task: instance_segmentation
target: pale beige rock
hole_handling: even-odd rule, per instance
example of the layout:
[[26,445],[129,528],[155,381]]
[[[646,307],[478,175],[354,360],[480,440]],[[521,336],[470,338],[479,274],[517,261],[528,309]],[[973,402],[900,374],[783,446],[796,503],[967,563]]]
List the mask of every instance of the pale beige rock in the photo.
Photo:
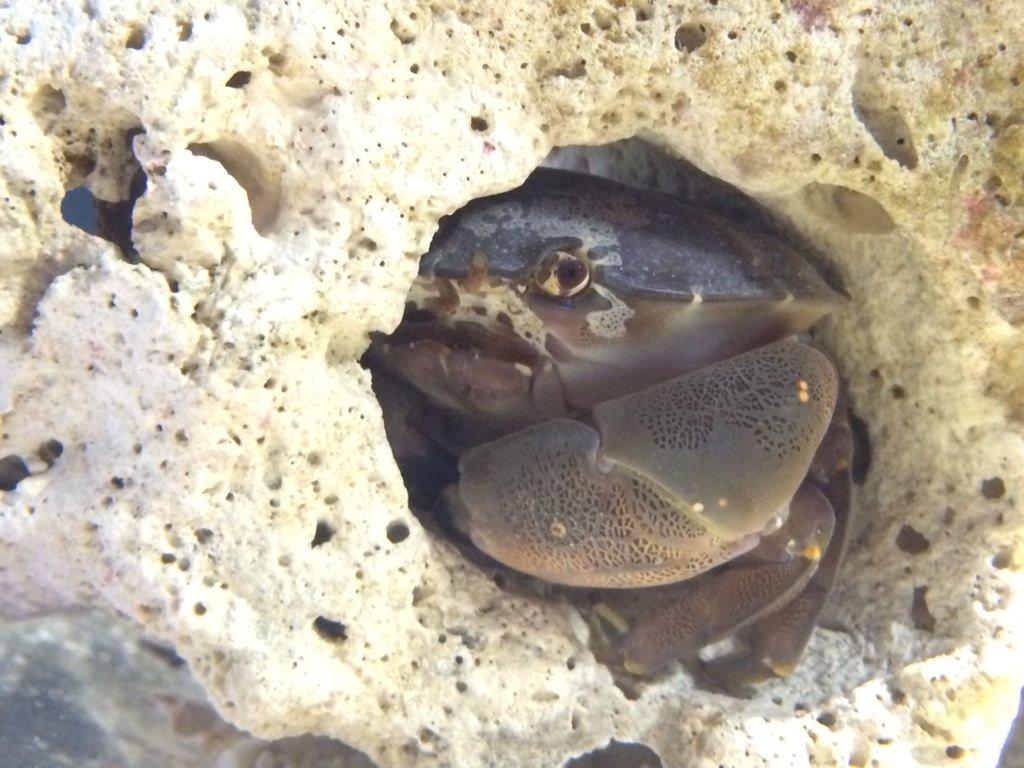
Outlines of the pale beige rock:
[[[342,738],[384,765],[551,765],[613,739],[646,742],[670,765],[992,765],[1012,717],[1022,681],[1020,575],[1022,459],[1021,212],[1024,171],[1020,109],[1024,26],[1015,4],[797,2],[791,3],[408,3],[400,9],[353,1],[274,4],[17,3],[0,11],[0,156],[5,274],[0,286],[3,434],[0,455],[21,454],[40,472],[0,498],[0,604],[8,614],[94,602],[125,613],[177,646],[226,718],[265,737],[317,732]],[[700,691],[682,670],[658,680],[629,701],[587,651],[586,629],[567,606],[538,604],[504,593],[420,527],[408,512],[360,357],[369,331],[391,328],[438,217],[476,196],[516,185],[555,145],[604,143],[637,134],[751,193],[791,219],[828,254],[852,299],[823,330],[849,381],[851,404],[870,430],[874,464],[855,500],[861,516],[843,583],[798,672],[741,700]],[[148,187],[134,208],[138,266],[60,219],[63,192],[83,183],[108,201],[127,196],[136,158]],[[48,472],[33,454],[49,439],[61,440],[65,452]],[[917,555],[900,548],[904,526],[924,535],[930,546]],[[334,531],[330,541],[311,547],[318,521]],[[628,165],[642,175],[647,159],[627,147]],[[390,523],[408,525],[408,538],[391,542]]]

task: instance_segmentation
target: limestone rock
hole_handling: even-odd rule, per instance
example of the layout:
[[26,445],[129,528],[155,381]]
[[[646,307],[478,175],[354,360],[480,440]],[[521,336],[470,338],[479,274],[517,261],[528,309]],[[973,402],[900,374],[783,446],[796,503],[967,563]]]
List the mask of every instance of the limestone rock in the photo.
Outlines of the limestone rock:
[[[314,732],[341,738],[383,765],[551,765],[614,739],[645,742],[667,765],[992,765],[1011,721],[1022,680],[1020,574],[1024,346],[1021,334],[1024,155],[1020,109],[1024,27],[1014,2],[861,4],[833,0],[735,4],[708,2],[493,3],[477,1],[388,4],[344,0],[257,5],[234,0],[216,3],[17,3],[0,10],[0,182],[3,186],[4,278],[0,283],[0,457],[18,456],[31,474],[0,497],[0,607],[10,615],[92,603],[124,613],[177,647],[226,719],[265,738]],[[855,412],[867,425],[874,460],[855,500],[861,519],[841,586],[797,673],[741,699],[704,692],[679,669],[627,697],[589,653],[585,628],[570,608],[507,595],[411,517],[360,358],[370,332],[395,326],[407,287],[440,217],[474,197],[515,186],[557,145],[603,144],[635,135],[756,196],[808,235],[827,257],[852,300],[822,331],[841,364]],[[145,178],[124,253],[62,220],[64,194],[83,185],[113,206]],[[660,156],[629,147],[612,151],[635,174],[674,183]],[[587,163],[620,167],[596,154]]]

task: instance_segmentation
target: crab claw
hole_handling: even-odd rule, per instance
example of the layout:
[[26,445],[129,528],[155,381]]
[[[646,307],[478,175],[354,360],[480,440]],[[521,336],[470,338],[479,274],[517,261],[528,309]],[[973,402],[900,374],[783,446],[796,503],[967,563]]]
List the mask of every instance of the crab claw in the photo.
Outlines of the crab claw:
[[763,534],[778,529],[828,427],[836,402],[838,386],[835,368],[823,354],[799,342],[783,340],[595,407],[596,429],[581,422],[560,419],[533,426],[466,452],[460,460],[460,495],[472,540],[484,551],[512,568],[558,583],[602,587],[632,587],[671,583],[696,575],[755,547]]

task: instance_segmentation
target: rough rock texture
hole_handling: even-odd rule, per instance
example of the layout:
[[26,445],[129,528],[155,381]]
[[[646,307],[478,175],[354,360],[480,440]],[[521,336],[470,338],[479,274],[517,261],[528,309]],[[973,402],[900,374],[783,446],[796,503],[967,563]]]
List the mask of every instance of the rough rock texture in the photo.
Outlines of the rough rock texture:
[[[312,732],[340,737],[384,766],[552,764],[615,739],[649,744],[667,765],[992,765],[1011,721],[1024,675],[1020,567],[1024,381],[1022,241],[1024,25],[1015,3],[689,2],[345,2],[114,3],[13,3],[0,10],[0,171],[4,277],[0,283],[1,457],[18,456],[33,473],[0,498],[0,607],[10,615],[97,603],[127,614],[175,645],[227,719],[266,738]],[[849,306],[822,329],[848,380],[852,406],[869,431],[874,462],[855,500],[861,517],[843,583],[797,674],[740,699],[703,692],[679,669],[627,699],[586,648],[586,627],[570,609],[509,596],[424,531],[409,514],[360,357],[369,331],[391,328],[438,217],[476,196],[516,185],[556,145],[605,143],[636,134],[761,198],[816,241],[852,297]],[[147,186],[134,208],[134,258],[62,221],[61,200],[82,183],[104,201],[124,200],[141,165]],[[627,165],[642,172],[652,156],[627,147]],[[0,478],[13,486],[21,467],[10,458]]]

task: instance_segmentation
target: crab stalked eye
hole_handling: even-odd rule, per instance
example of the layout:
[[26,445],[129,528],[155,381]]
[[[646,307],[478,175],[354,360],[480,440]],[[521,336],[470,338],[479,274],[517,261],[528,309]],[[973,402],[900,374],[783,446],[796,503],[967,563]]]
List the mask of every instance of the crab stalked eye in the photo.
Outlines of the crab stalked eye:
[[580,250],[563,247],[554,249],[545,255],[538,265],[533,276],[533,282],[540,291],[552,298],[559,299],[575,298],[588,289],[591,283],[591,266]]

